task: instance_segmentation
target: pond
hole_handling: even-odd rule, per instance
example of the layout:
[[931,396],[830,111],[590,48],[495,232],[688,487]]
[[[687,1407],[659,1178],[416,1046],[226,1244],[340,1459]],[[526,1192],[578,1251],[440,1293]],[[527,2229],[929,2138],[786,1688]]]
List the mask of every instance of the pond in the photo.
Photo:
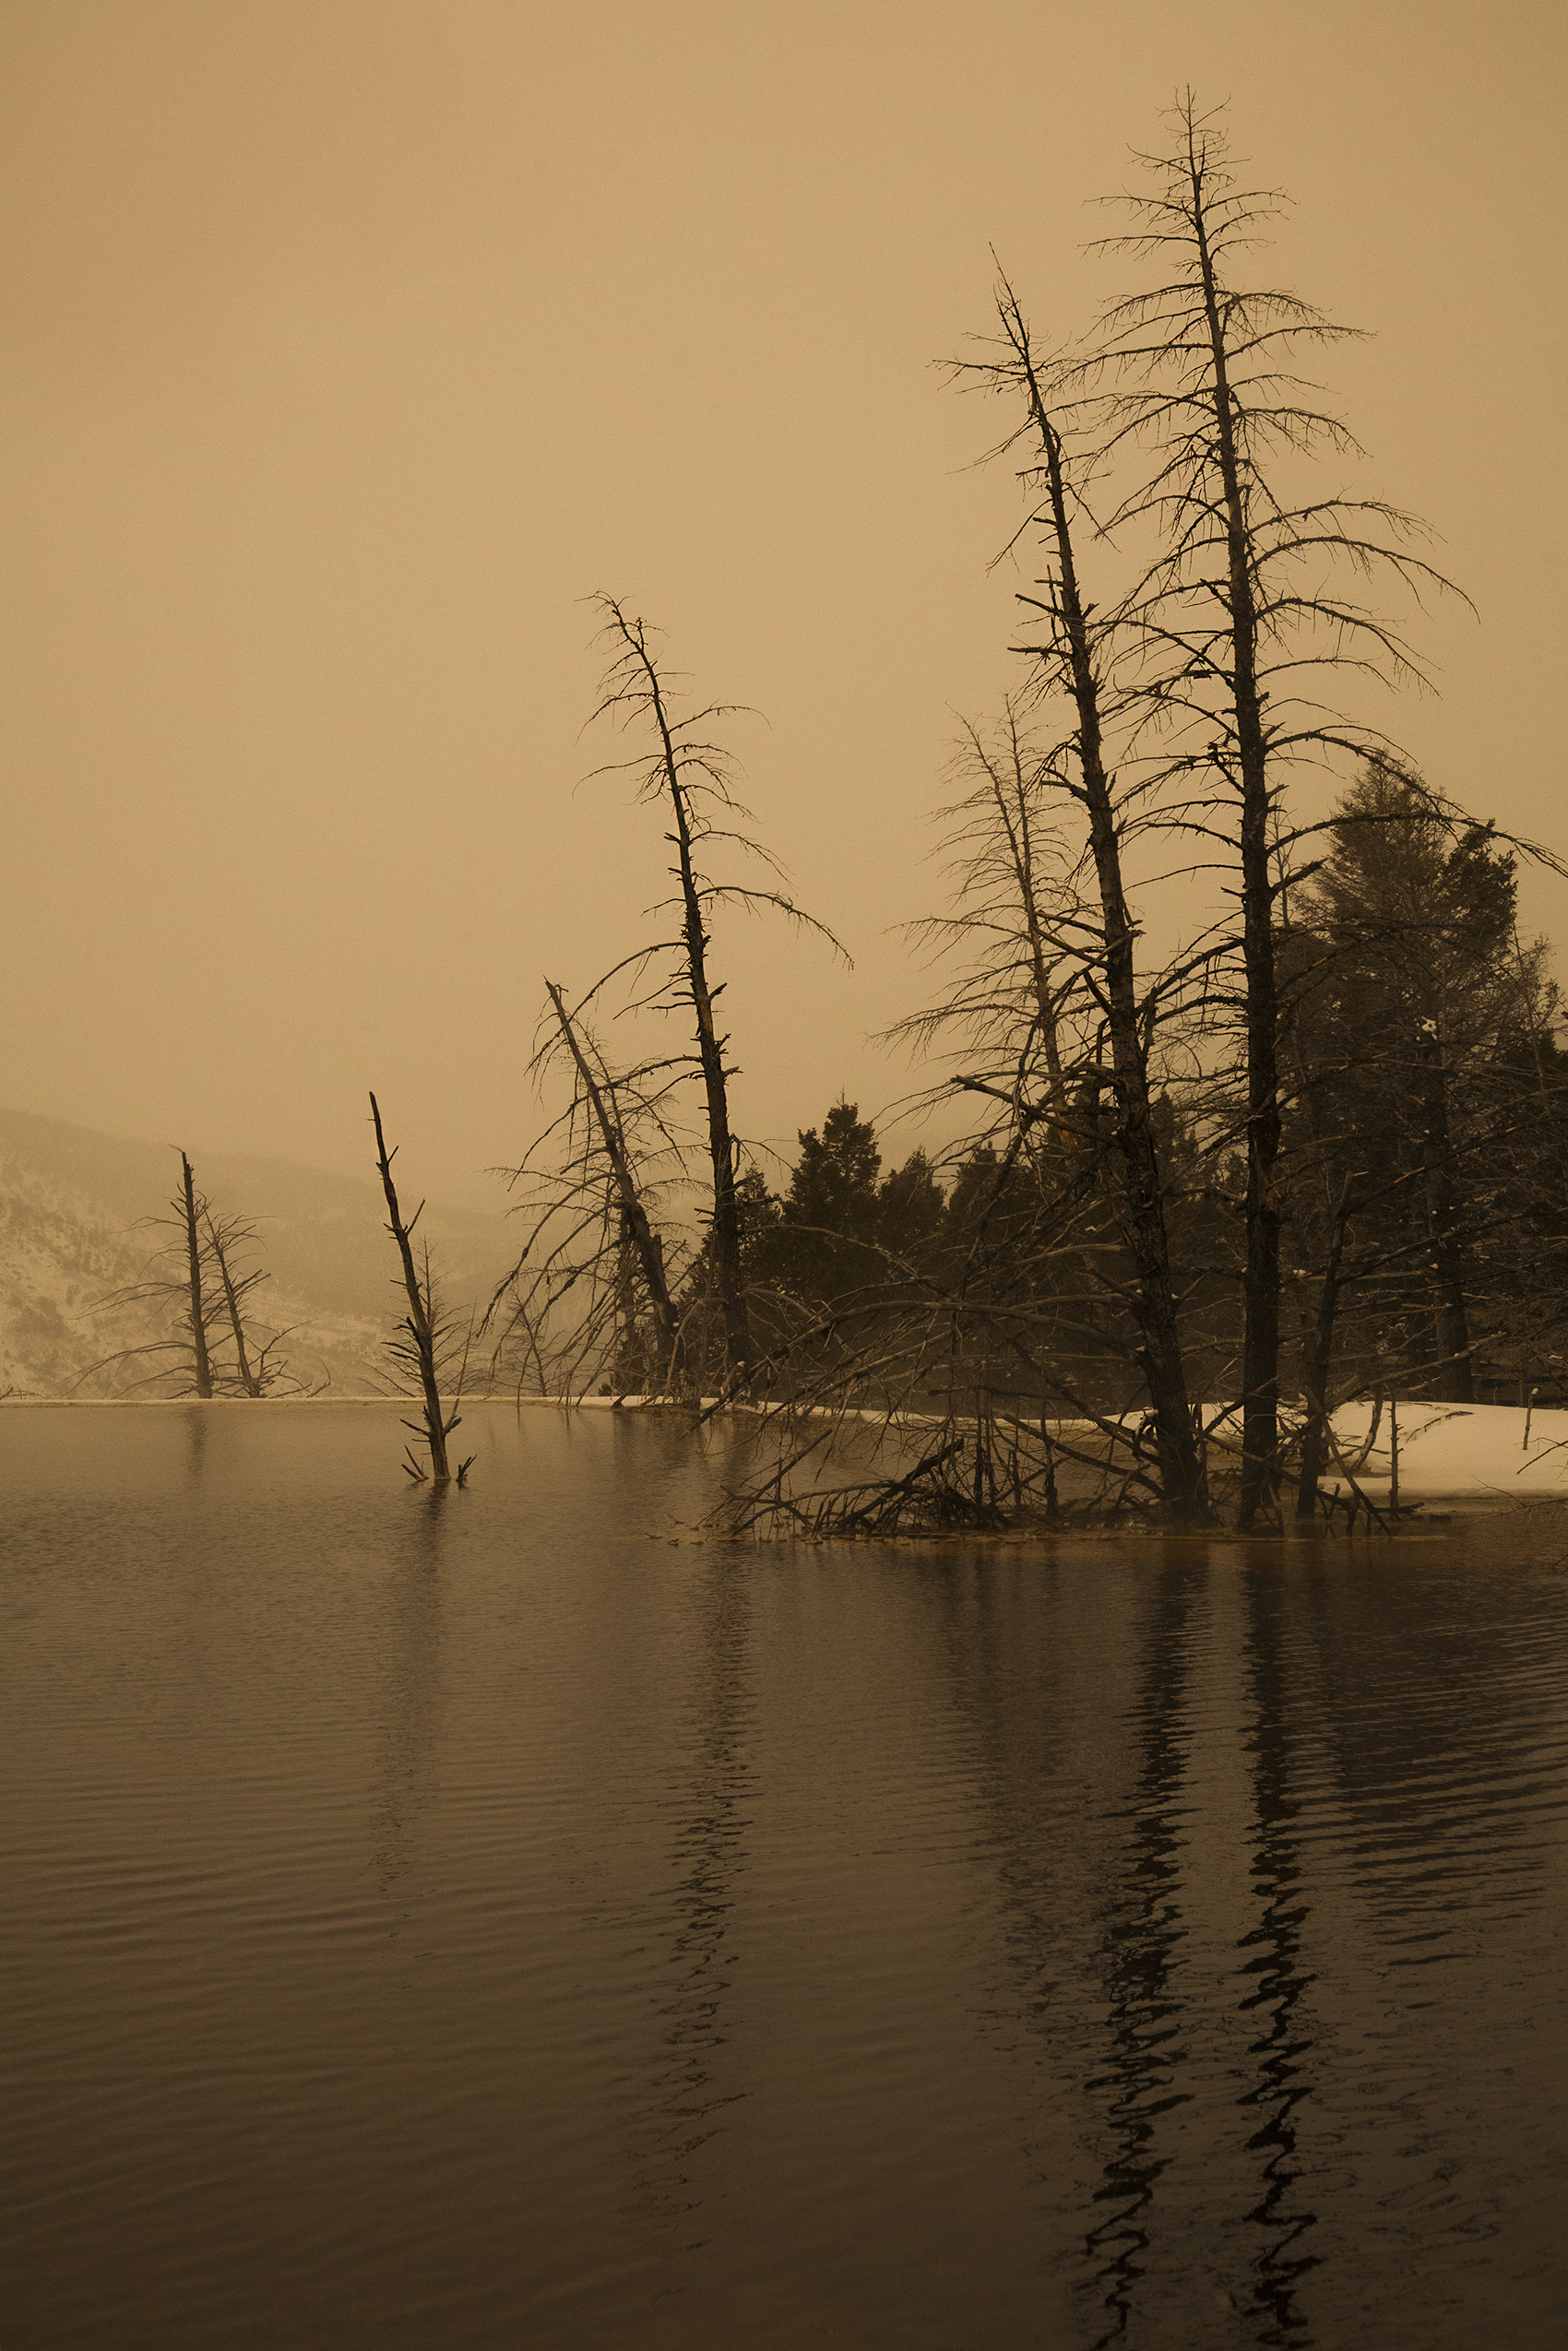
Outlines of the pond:
[[694,1531],[724,1466],[668,1420],[475,1408],[464,1422],[474,1481],[441,1498],[406,1486],[395,1408],[25,1408],[0,1412],[4,2101],[5,2351],[259,2351],[259,2346],[897,2346],[900,2351],[1111,2344],[1534,2347],[1558,2340],[1568,2166],[1568,1523],[1552,1511],[1455,1521],[1390,1543],[1066,1539],[1053,1546],[726,1547]]

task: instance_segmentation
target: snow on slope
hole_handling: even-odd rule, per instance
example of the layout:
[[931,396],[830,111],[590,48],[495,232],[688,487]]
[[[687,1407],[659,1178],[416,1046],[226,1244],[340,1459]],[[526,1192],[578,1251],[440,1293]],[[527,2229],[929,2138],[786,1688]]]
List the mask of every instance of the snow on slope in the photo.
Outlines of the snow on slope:
[[[175,1151],[13,1110],[0,1110],[0,1391],[40,1396],[120,1394],[148,1367],[91,1371],[108,1354],[151,1336],[160,1324],[146,1309],[109,1312],[102,1300],[137,1279],[149,1255],[169,1236],[142,1221],[164,1215],[180,1170]],[[255,1218],[270,1278],[255,1296],[257,1314],[269,1326],[295,1325],[283,1348],[292,1371],[313,1386],[327,1377],[332,1393],[365,1393],[386,1385],[381,1342],[398,1313],[397,1265],[378,1187],[293,1163],[193,1150],[196,1177],[218,1213]],[[517,1247],[504,1217],[446,1212],[432,1202],[422,1220],[446,1294],[455,1303],[485,1302]]]

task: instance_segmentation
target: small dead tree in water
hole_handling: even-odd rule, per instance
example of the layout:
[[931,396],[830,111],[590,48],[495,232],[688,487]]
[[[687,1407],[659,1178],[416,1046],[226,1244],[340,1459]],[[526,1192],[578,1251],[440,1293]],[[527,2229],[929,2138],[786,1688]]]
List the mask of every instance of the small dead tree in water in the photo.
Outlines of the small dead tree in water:
[[259,1240],[254,1224],[242,1217],[218,1217],[204,1202],[201,1219],[206,1229],[206,1251],[214,1272],[235,1354],[233,1381],[242,1395],[259,1400],[282,1384],[291,1393],[302,1385],[289,1377],[286,1361],[272,1361],[275,1351],[291,1333],[284,1329],[267,1337],[247,1310],[253,1292],[270,1276],[263,1267],[243,1265],[240,1254]]
[[[111,1312],[148,1306],[172,1316],[172,1333],[125,1348],[91,1367],[84,1379],[110,1366],[145,1363],[151,1367],[138,1385],[174,1376],[184,1383],[177,1393],[205,1401],[228,1394],[258,1399],[281,1385],[297,1392],[303,1383],[289,1375],[286,1361],[271,1360],[287,1331],[266,1336],[246,1312],[250,1295],[267,1276],[260,1266],[243,1266],[238,1254],[257,1241],[255,1226],[244,1217],[217,1216],[195,1180],[192,1163],[182,1149],[180,1181],[165,1217],[148,1220],[172,1236],[148,1261],[143,1278],[99,1302]],[[235,1360],[231,1366],[223,1351],[232,1342]]]
[[717,880],[703,863],[707,846],[720,843],[758,861],[782,881],[778,861],[740,828],[750,816],[734,793],[734,762],[705,731],[709,722],[735,714],[740,706],[709,705],[683,718],[677,716],[646,623],[610,595],[600,595],[597,600],[610,659],[595,716],[652,733],[651,750],[600,772],[633,772],[638,778],[638,798],[667,809],[676,895],[653,911],[675,916],[678,934],[634,951],[587,992],[579,1011],[622,973],[650,976],[642,1004],[664,1012],[690,1010],[696,1027],[688,1065],[702,1086],[711,1190],[709,1249],[725,1336],[728,1389],[748,1386],[754,1351],[744,1292],[737,1193],[738,1153],[731,1115],[729,1083],[736,1071],[726,1056],[730,1038],[718,1032],[714,1006],[723,983],[715,983],[709,962],[709,920],[719,906],[782,912],[792,922],[817,932],[841,956],[837,941],[776,886],[754,887]]
[[[370,1098],[377,1147],[377,1162],[388,1210],[388,1229],[398,1250],[409,1311],[388,1349],[395,1362],[417,1380],[422,1405],[422,1423],[403,1422],[425,1442],[429,1455],[429,1469],[406,1447],[408,1475],[420,1483],[428,1476],[437,1487],[452,1481],[446,1440],[461,1420],[457,1409],[446,1418],[440,1395],[440,1372],[449,1368],[456,1326],[442,1314],[435,1296],[427,1245],[422,1266],[416,1264],[411,1236],[423,1207],[423,1202],[406,1225],[402,1218],[391,1164],[398,1147],[387,1150],[376,1098],[372,1091]],[[475,1456],[470,1455],[458,1466],[456,1481],[462,1486]],[[462,1374],[459,1369],[456,1399],[460,1399]],[[462,1366],[466,1369],[467,1347],[462,1349]]]

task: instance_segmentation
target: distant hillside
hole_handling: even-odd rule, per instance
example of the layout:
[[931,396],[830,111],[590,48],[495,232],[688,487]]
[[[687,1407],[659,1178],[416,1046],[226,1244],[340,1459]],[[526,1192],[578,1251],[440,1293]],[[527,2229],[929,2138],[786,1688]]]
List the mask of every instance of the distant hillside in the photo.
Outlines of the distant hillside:
[[[14,1110],[0,1109],[0,1391],[43,1396],[125,1393],[151,1368],[148,1361],[93,1371],[105,1357],[154,1334],[158,1320],[146,1308],[109,1312],[102,1300],[137,1279],[152,1252],[170,1236],[143,1221],[165,1214],[180,1171],[175,1151]],[[379,1343],[399,1312],[396,1261],[378,1187],[291,1162],[191,1150],[196,1179],[218,1214],[254,1219],[270,1277],[255,1295],[255,1314],[268,1327],[295,1326],[282,1348],[292,1371],[313,1387],[325,1379],[339,1393],[365,1393],[387,1383]],[[486,1302],[518,1245],[504,1216],[446,1210],[432,1201],[422,1220],[447,1297],[460,1306]]]

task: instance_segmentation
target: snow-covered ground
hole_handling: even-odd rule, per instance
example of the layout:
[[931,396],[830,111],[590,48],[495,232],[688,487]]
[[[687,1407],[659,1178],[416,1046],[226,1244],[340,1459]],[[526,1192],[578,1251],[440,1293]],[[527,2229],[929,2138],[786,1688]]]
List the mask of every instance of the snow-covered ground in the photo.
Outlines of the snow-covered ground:
[[[1530,1413],[1518,1407],[1398,1403],[1396,1407],[1400,1500],[1464,1499],[1517,1502],[1568,1498],[1568,1410],[1555,1408]],[[1359,1483],[1375,1502],[1388,1493],[1391,1469],[1391,1413],[1385,1401],[1371,1451],[1359,1467],[1375,1409],[1370,1403],[1347,1404],[1332,1417],[1335,1436]],[[1324,1481],[1325,1489],[1345,1488],[1331,1459]]]

